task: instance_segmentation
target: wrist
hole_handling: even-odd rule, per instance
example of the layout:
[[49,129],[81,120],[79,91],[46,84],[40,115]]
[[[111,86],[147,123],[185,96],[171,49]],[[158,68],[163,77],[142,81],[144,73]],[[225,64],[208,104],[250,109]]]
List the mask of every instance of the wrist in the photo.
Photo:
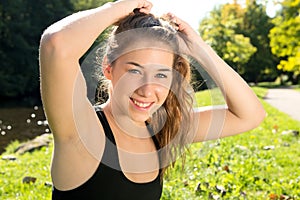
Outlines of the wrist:
[[122,18],[128,15],[132,12],[133,12],[134,9],[138,7],[138,5],[137,1],[133,1],[119,0],[120,1],[110,2],[109,1],[110,6],[115,8],[116,12],[118,15],[118,19]]

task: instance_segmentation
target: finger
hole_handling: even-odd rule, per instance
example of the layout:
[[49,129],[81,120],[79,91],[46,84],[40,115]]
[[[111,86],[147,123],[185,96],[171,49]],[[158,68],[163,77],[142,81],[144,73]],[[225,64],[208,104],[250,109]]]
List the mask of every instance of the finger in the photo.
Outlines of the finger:
[[143,1],[140,7],[138,8],[140,8],[139,11],[147,14],[150,13],[151,9],[152,9],[153,5],[151,2],[147,1]]
[[171,25],[172,25],[175,30],[178,31],[178,27],[176,18],[175,17],[172,13],[166,13],[168,14],[163,14],[161,17],[162,19],[166,21]]
[[183,31],[186,27],[187,23],[172,13],[168,13],[168,15],[172,23],[176,24],[177,28],[178,26],[178,31]]

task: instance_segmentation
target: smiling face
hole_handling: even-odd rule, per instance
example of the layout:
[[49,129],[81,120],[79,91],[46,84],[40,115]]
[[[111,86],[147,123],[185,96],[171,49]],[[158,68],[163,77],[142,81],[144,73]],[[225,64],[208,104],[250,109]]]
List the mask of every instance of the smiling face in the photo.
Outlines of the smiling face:
[[117,109],[116,114],[127,115],[134,121],[138,123],[144,123],[164,102],[167,98],[172,81],[172,68],[174,55],[170,52],[163,50],[147,48],[147,49],[136,50],[125,54],[121,56],[114,62],[110,72],[111,74],[109,78],[112,84],[110,102],[112,108]]

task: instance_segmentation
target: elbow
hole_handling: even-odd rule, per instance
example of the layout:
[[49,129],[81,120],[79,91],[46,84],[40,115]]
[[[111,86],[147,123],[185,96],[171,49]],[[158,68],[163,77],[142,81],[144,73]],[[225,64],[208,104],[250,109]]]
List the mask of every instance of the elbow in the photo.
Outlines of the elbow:
[[265,110],[262,105],[260,105],[255,108],[250,110],[248,110],[248,112],[247,117],[241,118],[239,119],[242,130],[241,132],[246,132],[254,129],[260,126],[263,122],[266,116],[266,114]]
[[50,33],[46,32],[42,35],[40,43],[40,49],[43,50],[49,50],[47,51],[51,50],[58,49],[60,44],[59,39],[59,38],[58,34],[54,33]]
[[252,124],[253,128],[255,128],[259,126],[264,120],[267,115],[266,111],[265,110],[261,104],[259,107],[260,108],[255,109],[255,112],[253,112]]
[[41,47],[49,47],[47,48],[51,47],[49,46],[54,47],[55,42],[55,38],[56,38],[55,34],[54,34],[47,32],[47,29],[42,35],[41,37],[40,44]]
[[42,34],[40,42],[40,53],[41,55],[45,54],[48,56],[54,55],[59,56],[66,56],[67,54],[65,50],[64,51],[64,46],[63,39],[60,33],[58,32],[54,32],[50,30],[46,29],[44,33]]

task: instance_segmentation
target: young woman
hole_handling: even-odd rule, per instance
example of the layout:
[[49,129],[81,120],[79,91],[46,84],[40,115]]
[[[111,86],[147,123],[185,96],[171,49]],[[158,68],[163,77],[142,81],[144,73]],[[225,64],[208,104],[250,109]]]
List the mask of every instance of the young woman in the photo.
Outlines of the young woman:
[[[40,53],[41,91],[45,112],[54,137],[55,146],[53,155],[51,172],[54,186],[52,199],[159,199],[162,191],[162,179],[166,168],[175,161],[176,157],[182,154],[187,144],[234,135],[258,127],[265,115],[264,109],[253,92],[237,73],[220,58],[215,53],[187,23],[171,14],[166,15],[167,20],[159,19],[149,13],[153,4],[145,0],[122,0],[113,3],[109,3],[97,8],[80,12],[67,17],[50,26],[44,33],[41,40]],[[109,99],[104,105],[93,106],[87,98],[86,85],[79,64],[79,59],[90,47],[101,32],[111,25],[117,25],[108,42],[106,53],[102,61],[102,72],[109,81]],[[227,107],[197,111],[193,109],[193,98],[189,84],[190,70],[187,56],[191,56],[200,63],[217,84],[222,92],[226,101]]]

